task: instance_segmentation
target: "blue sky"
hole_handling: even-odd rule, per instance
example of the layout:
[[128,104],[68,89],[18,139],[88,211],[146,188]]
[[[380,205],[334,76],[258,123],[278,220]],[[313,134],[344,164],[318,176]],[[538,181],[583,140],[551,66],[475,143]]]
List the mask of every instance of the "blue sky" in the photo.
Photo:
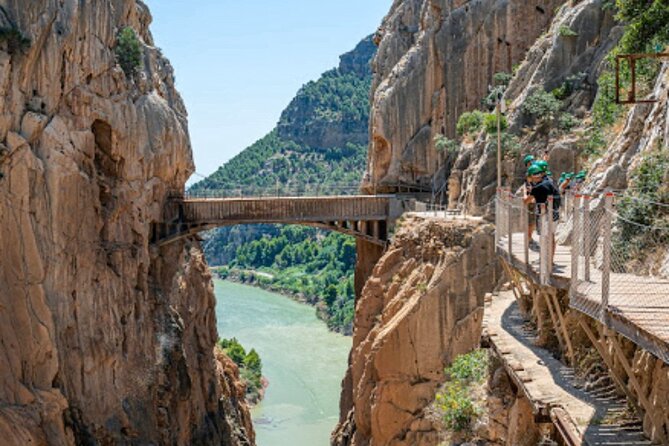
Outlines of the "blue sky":
[[181,0],[148,0],[154,20],[151,28],[157,45],[171,61],[175,69],[177,86],[185,100],[189,113],[189,121],[197,172],[206,175],[271,130],[279,119],[280,114],[301,86],[338,64],[338,56],[352,49],[365,36],[376,31],[393,0],[203,0],[188,2]]

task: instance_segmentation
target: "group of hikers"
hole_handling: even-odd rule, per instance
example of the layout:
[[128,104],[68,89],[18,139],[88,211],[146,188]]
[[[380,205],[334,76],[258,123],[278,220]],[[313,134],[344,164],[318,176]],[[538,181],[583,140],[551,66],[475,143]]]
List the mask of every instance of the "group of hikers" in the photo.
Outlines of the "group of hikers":
[[[541,229],[540,220],[542,207],[548,212],[548,201],[552,197],[553,205],[552,217],[554,221],[558,221],[560,216],[560,209],[562,202],[562,196],[568,191],[580,188],[586,177],[586,171],[581,171],[576,174],[572,172],[564,172],[557,181],[552,177],[546,156],[539,160],[532,155],[526,155],[523,160],[527,171],[525,183],[518,191],[518,195],[523,197],[525,203],[529,208],[528,234],[529,248],[533,250],[539,250],[539,244],[533,240],[532,235],[536,228],[537,232],[541,237]],[[551,241],[553,248],[551,253],[555,254],[555,239],[553,234]]]

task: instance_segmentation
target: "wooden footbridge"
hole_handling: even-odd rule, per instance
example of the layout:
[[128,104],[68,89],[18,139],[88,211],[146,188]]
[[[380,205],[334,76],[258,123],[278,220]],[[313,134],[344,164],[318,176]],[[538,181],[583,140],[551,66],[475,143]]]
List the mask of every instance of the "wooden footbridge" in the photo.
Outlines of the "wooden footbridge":
[[390,229],[395,220],[403,213],[413,209],[415,200],[393,195],[290,196],[220,197],[210,195],[194,195],[172,194],[168,200],[164,213],[164,221],[154,224],[153,243],[163,245],[191,235],[217,227],[244,224],[268,223],[305,225],[347,234],[372,243],[383,245],[387,243]]

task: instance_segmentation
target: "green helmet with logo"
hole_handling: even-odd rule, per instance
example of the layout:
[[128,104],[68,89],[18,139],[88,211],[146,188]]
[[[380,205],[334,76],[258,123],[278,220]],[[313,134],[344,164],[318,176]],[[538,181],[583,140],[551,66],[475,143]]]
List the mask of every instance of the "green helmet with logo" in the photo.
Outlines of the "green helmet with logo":
[[535,158],[533,155],[529,154],[524,157],[523,162],[525,164],[532,162],[536,159]]
[[527,175],[530,176],[541,174],[544,172],[542,168],[535,163],[530,166],[527,171]]

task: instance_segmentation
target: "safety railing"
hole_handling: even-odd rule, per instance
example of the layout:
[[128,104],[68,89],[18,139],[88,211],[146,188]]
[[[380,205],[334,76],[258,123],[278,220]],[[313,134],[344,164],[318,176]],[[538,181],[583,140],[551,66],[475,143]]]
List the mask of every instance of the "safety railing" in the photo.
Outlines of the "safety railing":
[[[499,251],[507,256],[513,262],[535,270],[539,275],[542,284],[548,284],[553,267],[553,240],[556,232],[558,223],[553,216],[558,216],[557,212],[554,213],[552,197],[546,204],[532,206],[524,203],[524,197],[515,195],[508,189],[502,189],[497,192],[496,231],[496,244]],[[537,241],[534,236],[535,231],[539,237]]]
[[[635,198],[633,194],[628,195],[612,192],[589,195],[577,192],[569,192],[562,196],[559,216],[553,214],[551,200],[534,210],[507,190],[500,190],[497,195],[496,238],[498,252],[520,267],[537,274],[541,283],[556,285],[553,279],[570,279],[570,305],[608,325],[611,315],[617,315],[638,325],[646,324],[648,328],[662,320],[663,326],[656,329],[663,330],[669,320],[669,205]],[[528,233],[533,217],[537,222],[538,232]],[[557,239],[556,249],[560,253],[553,253],[553,236]],[[663,319],[656,316],[660,313],[664,314]]]

